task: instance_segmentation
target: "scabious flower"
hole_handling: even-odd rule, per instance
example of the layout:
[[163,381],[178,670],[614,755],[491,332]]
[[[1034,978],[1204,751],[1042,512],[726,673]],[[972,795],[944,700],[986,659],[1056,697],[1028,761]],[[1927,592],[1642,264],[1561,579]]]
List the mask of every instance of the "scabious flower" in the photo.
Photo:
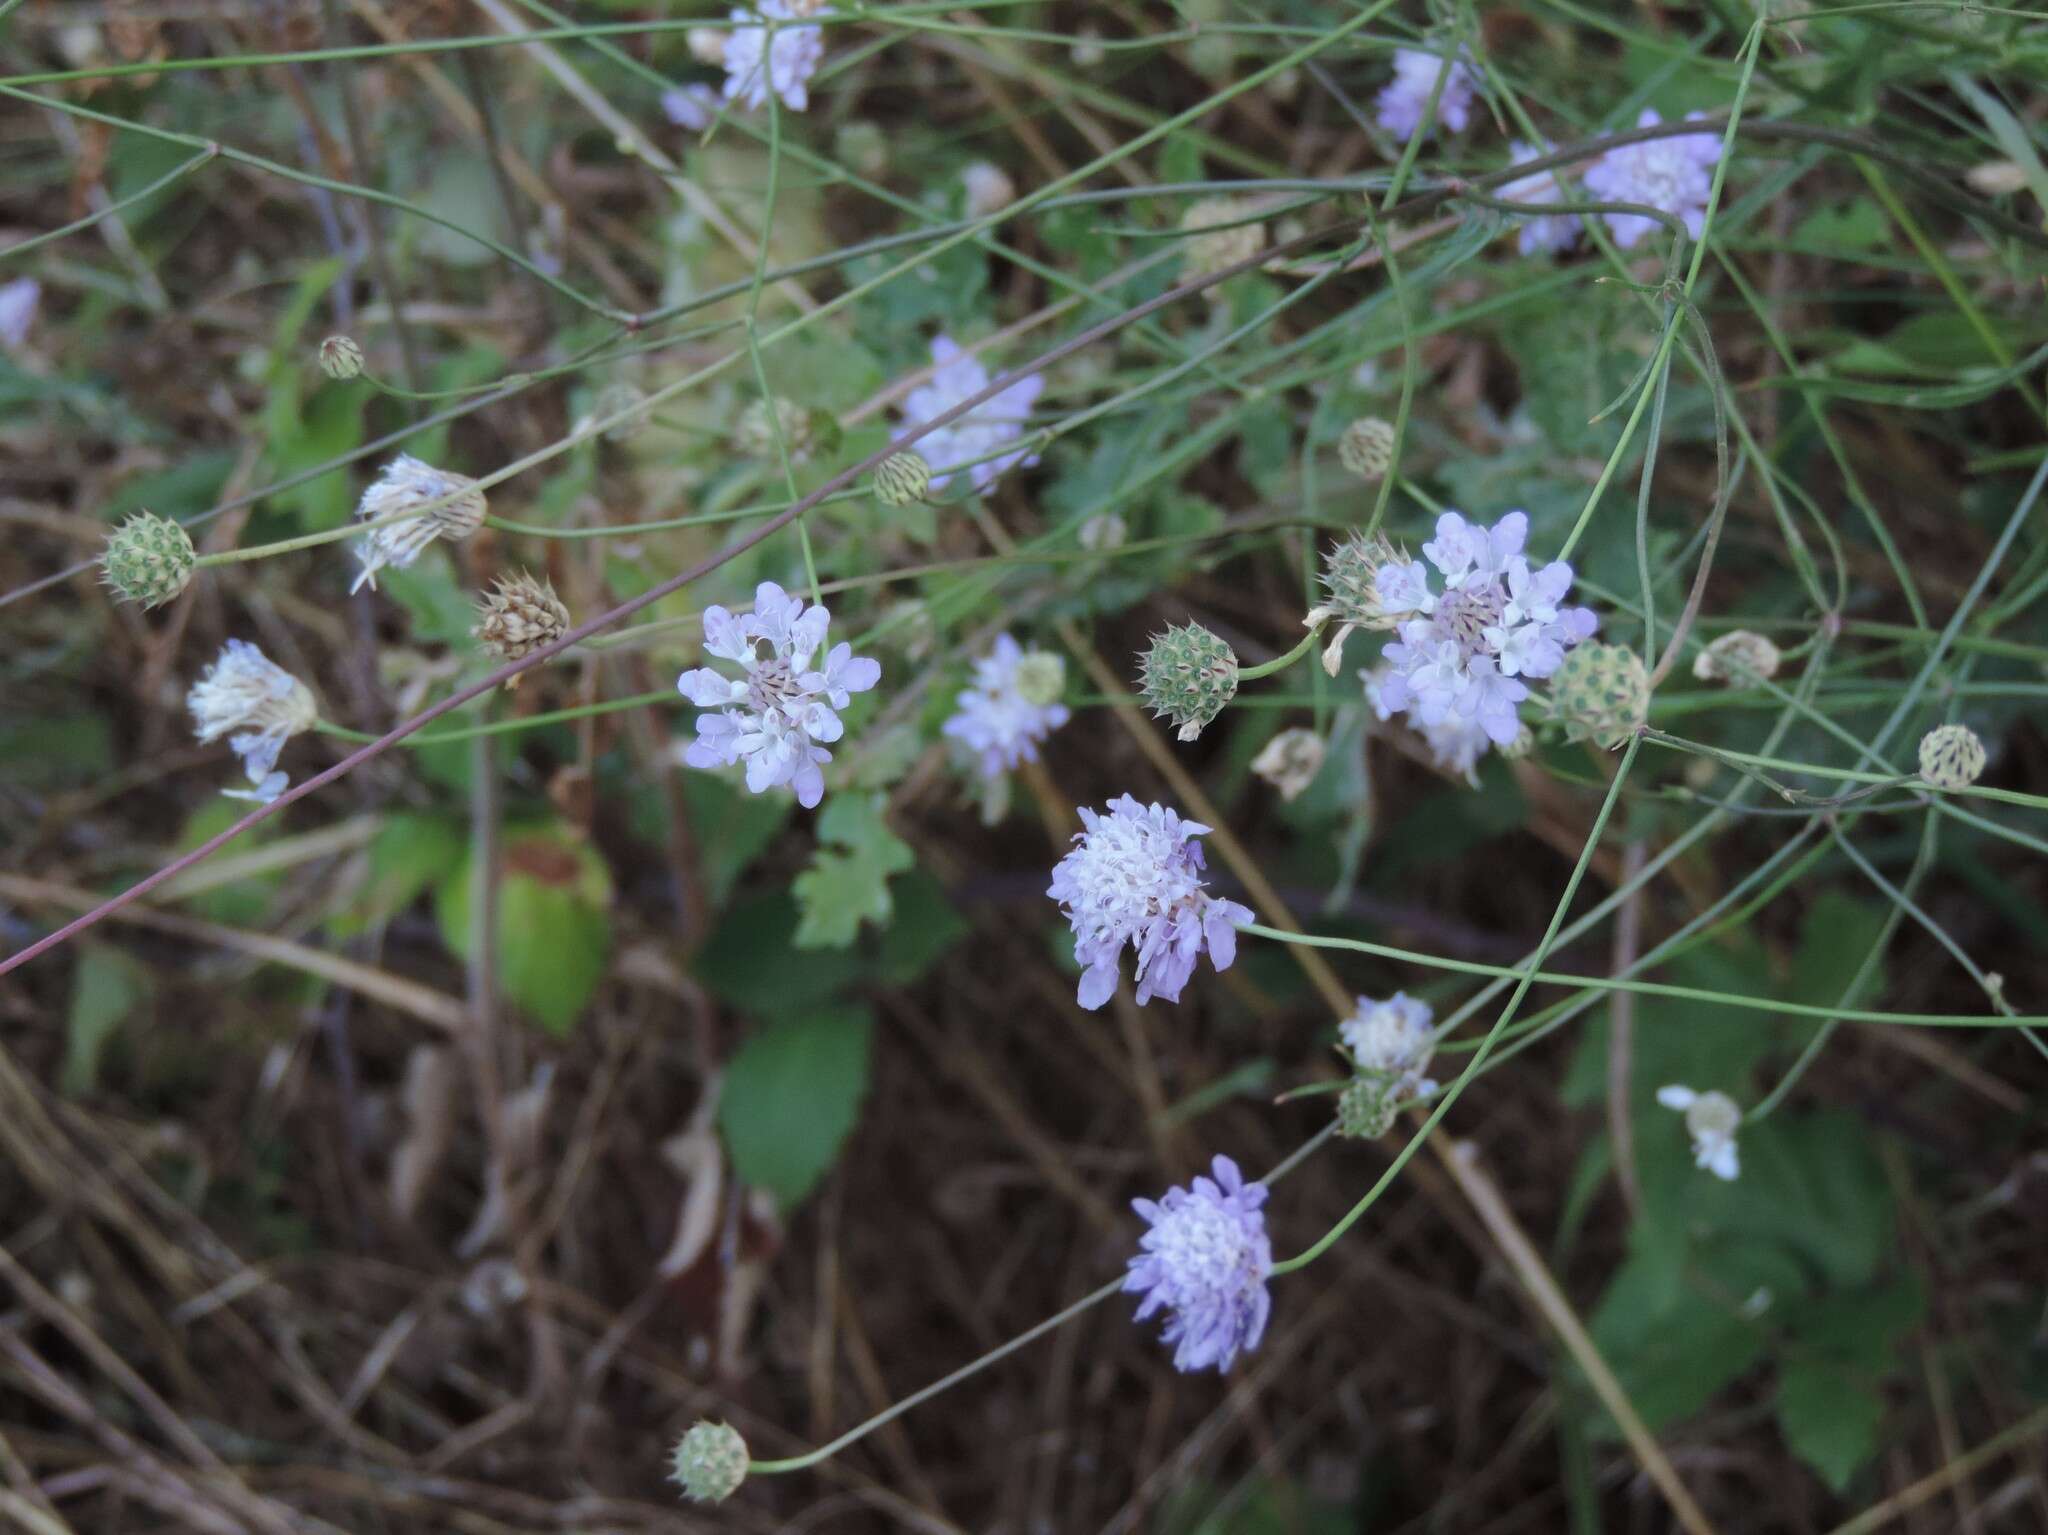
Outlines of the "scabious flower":
[[1413,137],[1420,126],[1440,74],[1449,69],[1436,105],[1435,121],[1453,133],[1466,127],[1475,87],[1471,70],[1460,58],[1448,61],[1429,51],[1402,48],[1394,51],[1395,79],[1380,91],[1376,101],[1378,125],[1404,143]]
[[764,106],[771,91],[792,111],[804,112],[808,105],[807,82],[817,68],[823,55],[823,29],[815,25],[790,25],[817,10],[816,0],[759,0],[750,8],[734,7],[729,14],[735,25],[727,35],[721,58],[727,72],[722,94],[729,101],[737,100],[753,110]]
[[1047,652],[1025,651],[1010,634],[999,634],[989,654],[974,662],[974,685],[956,694],[957,711],[942,725],[943,734],[958,740],[977,756],[983,778],[994,778],[1024,762],[1037,760],[1037,744],[1070,718],[1069,709],[1058,701],[1065,671],[1058,657]]
[[1131,1259],[1122,1290],[1143,1295],[1134,1319],[1142,1322],[1163,1308],[1170,1312],[1161,1340],[1174,1345],[1173,1364],[1184,1373],[1212,1367],[1226,1372],[1240,1353],[1256,1350],[1270,1314],[1271,1249],[1262,1208],[1269,1192],[1263,1184],[1246,1182],[1233,1160],[1218,1154],[1211,1163],[1212,1177],[1196,1176],[1189,1187],[1171,1187],[1159,1202],[1137,1198],[1132,1205],[1151,1227],[1140,1240],[1141,1252]]
[[722,97],[719,91],[708,84],[696,83],[666,90],[659,99],[664,114],[672,124],[689,132],[700,132],[711,125],[718,113]]
[[270,803],[287,787],[289,777],[275,766],[285,740],[312,727],[318,717],[317,705],[309,688],[292,674],[270,661],[256,645],[232,638],[189,691],[186,699],[198,741],[209,743],[233,732],[228,745],[242,760],[252,789],[225,791],[229,797]]
[[1724,1181],[1733,1181],[1739,1176],[1739,1161],[1735,1138],[1742,1116],[1739,1106],[1727,1095],[1718,1091],[1698,1092],[1684,1085],[1670,1085],[1660,1088],[1655,1096],[1662,1106],[1681,1112],[1692,1144],[1696,1166],[1709,1171]]
[[1158,804],[1142,805],[1126,793],[1101,813],[1081,807],[1084,830],[1074,839],[1077,844],[1055,868],[1047,894],[1059,903],[1074,929],[1076,961],[1084,968],[1077,992],[1081,1007],[1099,1009],[1115,992],[1122,949],[1128,942],[1136,952],[1137,1002],[1142,1005],[1156,995],[1175,1002],[1205,948],[1219,973],[1234,962],[1237,925],[1253,921],[1253,913],[1242,905],[1210,895],[1203,885],[1204,858],[1197,837],[1211,830]]
[[[920,437],[913,446],[932,468],[931,489],[942,491],[953,470],[967,464],[976,490],[986,490],[1002,473],[1015,466],[1036,464],[1037,455],[1021,451],[987,459],[983,457],[1018,437],[1045,383],[1041,375],[1033,374],[1019,380],[946,425]],[[902,440],[912,430],[988,387],[990,376],[983,364],[944,333],[931,340],[931,352],[936,368],[929,380],[910,392],[903,403],[905,423],[892,440]]]
[[[1580,234],[1580,224],[1576,216],[1566,214],[1519,218],[1518,247],[1523,255],[1560,253],[1573,245]],[[1556,203],[1565,196],[1553,170],[1543,170],[1508,183],[1500,189],[1502,200],[1540,204]],[[1549,153],[1553,147],[1545,143],[1541,148],[1516,140],[1511,147],[1511,164],[1519,165]]]
[[1443,513],[1422,552],[1442,577],[1443,593],[1431,591],[1427,570],[1418,562],[1389,562],[1375,574],[1375,595],[1381,609],[1396,620],[1398,638],[1384,646],[1385,668],[1368,675],[1368,696],[1382,720],[1404,714],[1423,732],[1444,764],[1468,775],[1486,746],[1510,747],[1523,730],[1518,707],[1530,694],[1524,679],[1546,679],[1561,666],[1567,650],[1593,635],[1598,621],[1588,608],[1562,606],[1574,578],[1570,565],[1560,560],[1533,570],[1522,552],[1527,536],[1527,515],[1519,510],[1508,513],[1488,530],[1451,511]]
[[356,547],[362,566],[350,592],[367,584],[376,589],[376,573],[385,567],[408,568],[431,541],[442,536],[456,542],[467,538],[480,527],[487,510],[486,499],[470,477],[438,469],[409,455],[401,454],[386,466],[377,480],[366,489],[355,512],[359,522],[373,522],[434,503],[431,510],[371,529]]
[[23,277],[0,284],[0,346],[8,350],[17,350],[25,344],[35,319],[41,295],[41,287],[36,279]]
[[[1695,240],[1701,236],[1714,166],[1720,157],[1721,140],[1709,132],[1617,146],[1600,155],[1584,172],[1584,187],[1599,200],[1644,204],[1678,217]],[[1603,215],[1618,246],[1628,249],[1660,225],[1657,220],[1638,214],[1610,213]],[[1637,126],[1649,127],[1663,121],[1655,110],[1645,108]]]
[[821,605],[806,607],[772,581],[757,586],[753,613],[736,616],[722,606],[708,607],[703,616],[706,653],[741,664],[746,675],[736,681],[707,666],[682,673],[677,690],[706,713],[697,717],[697,735],[682,758],[688,766],[709,769],[745,762],[748,791],[757,794],[788,785],[805,808],[816,807],[823,795],[822,765],[833,758],[823,745],[840,739],[844,729],[837,711],[848,707],[851,694],[872,689],[880,678],[878,662],[853,655],[846,641],[832,647],[821,669],[811,670],[810,661],[826,639],[830,613]]
[[1438,1084],[1423,1075],[1434,1052],[1433,1011],[1427,1003],[1398,991],[1384,1002],[1358,996],[1354,1013],[1339,1025],[1339,1037],[1350,1053],[1357,1071],[1385,1083],[1389,1099],[1402,1100],[1429,1097]]

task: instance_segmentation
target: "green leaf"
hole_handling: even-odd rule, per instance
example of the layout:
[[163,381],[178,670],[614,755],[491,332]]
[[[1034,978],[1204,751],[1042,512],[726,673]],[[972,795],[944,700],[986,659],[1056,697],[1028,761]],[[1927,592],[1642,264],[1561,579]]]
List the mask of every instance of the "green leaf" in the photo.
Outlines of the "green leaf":
[[770,1192],[785,1211],[803,1200],[829,1168],[856,1121],[867,1088],[873,1020],[864,1008],[846,1006],[818,1009],[770,1025],[752,1035],[729,1064],[718,1120],[739,1177]]
[[1885,1409],[1883,1396],[1865,1381],[1829,1361],[1789,1362],[1780,1371],[1776,1401],[1780,1429],[1788,1446],[1811,1466],[1837,1494],[1845,1492],[1858,1469],[1874,1455]]
[[464,859],[465,835],[459,824],[445,817],[414,814],[392,815],[379,829],[369,848],[370,878],[355,902],[329,922],[330,932],[345,938],[384,924],[410,906],[422,893],[442,880]]
[[970,930],[937,880],[923,870],[911,870],[893,889],[896,916],[882,936],[875,962],[876,977],[888,985],[907,985],[917,980]]
[[93,1091],[104,1049],[122,1023],[150,993],[149,974],[124,952],[110,946],[88,942],[80,947],[67,1020],[67,1048],[60,1083],[63,1092],[75,1098]]
[[[792,886],[801,914],[793,940],[798,948],[845,948],[853,942],[863,920],[886,928],[894,912],[887,881],[915,864],[911,848],[889,831],[884,818],[886,795],[842,793],[831,798],[818,819],[817,832],[821,845],[810,868],[796,878]],[[822,844],[835,844],[846,851],[834,851]]]
[[693,974],[721,1001],[735,1009],[771,1017],[794,1017],[808,1012],[861,973],[861,960],[852,952],[797,953],[790,944],[798,916],[794,900],[783,890],[733,902],[694,959]]
[[[570,1031],[605,972],[612,937],[608,911],[613,894],[609,872],[600,856],[562,825],[553,823],[507,832],[503,844],[497,900],[496,938],[498,982],[506,998],[533,1017],[548,1032],[560,1038]],[[472,857],[466,857],[439,885],[435,907],[444,942],[460,957],[470,953]]]

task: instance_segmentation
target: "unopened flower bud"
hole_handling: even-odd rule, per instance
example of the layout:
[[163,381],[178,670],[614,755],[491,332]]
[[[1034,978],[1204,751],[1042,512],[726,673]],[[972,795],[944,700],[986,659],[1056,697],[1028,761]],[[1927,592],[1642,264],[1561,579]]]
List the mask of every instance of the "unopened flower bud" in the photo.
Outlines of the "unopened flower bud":
[[102,579],[124,600],[135,602],[146,608],[158,606],[177,596],[188,585],[196,565],[196,552],[189,536],[178,523],[143,510],[125,521],[110,537],[101,559]]
[[1337,1128],[1340,1136],[1355,1139],[1377,1139],[1388,1133],[1396,1117],[1398,1106],[1389,1079],[1361,1075],[1353,1078],[1339,1096],[1337,1111]]
[[929,492],[932,476],[931,465],[919,454],[908,449],[889,454],[875,470],[874,483],[877,496],[885,506],[900,508],[925,500]]
[[1395,426],[1381,418],[1367,417],[1351,421],[1339,438],[1338,451],[1340,462],[1350,472],[1367,481],[1375,481],[1383,478],[1392,464],[1396,439]]
[[1639,655],[1625,647],[1589,641],[1570,649],[1551,679],[1550,717],[1563,726],[1567,740],[1591,740],[1603,748],[1614,748],[1645,723],[1650,690],[1646,669]]
[[1239,663],[1229,645],[1206,628],[1192,622],[1155,637],[1141,664],[1141,694],[1157,715],[1178,726],[1177,739],[1192,742],[1232,699],[1238,687]]
[[746,457],[773,460],[778,458],[777,439],[793,464],[807,459],[813,440],[812,422],[808,412],[791,401],[777,397],[771,400],[755,399],[742,411],[734,427],[732,441],[735,451]]
[[716,1503],[730,1496],[744,1482],[749,1462],[748,1449],[741,1435],[729,1425],[700,1420],[679,1441],[673,1450],[671,1478],[681,1485],[685,1495],[693,1500]]
[[1918,751],[1920,777],[1934,788],[1953,791],[1969,787],[1981,776],[1987,761],[1986,751],[1980,738],[1965,725],[1947,724],[1930,731],[1921,740]]
[[979,219],[999,211],[1015,201],[1017,193],[1013,179],[999,167],[989,161],[974,161],[961,172],[965,195],[965,212],[970,219]]
[[346,380],[355,378],[361,374],[364,364],[364,355],[359,344],[350,336],[337,334],[326,337],[318,347],[318,362],[322,371],[329,379]]
[[489,653],[503,661],[516,661],[559,638],[570,626],[570,613],[547,581],[523,571],[513,577],[500,579],[495,590],[483,596],[478,603],[478,623],[471,633]]
[[1694,676],[1700,680],[1734,682],[1773,677],[1779,669],[1782,657],[1779,648],[1765,636],[1746,630],[1737,629],[1723,635],[1708,644],[1696,657],[1692,668]]

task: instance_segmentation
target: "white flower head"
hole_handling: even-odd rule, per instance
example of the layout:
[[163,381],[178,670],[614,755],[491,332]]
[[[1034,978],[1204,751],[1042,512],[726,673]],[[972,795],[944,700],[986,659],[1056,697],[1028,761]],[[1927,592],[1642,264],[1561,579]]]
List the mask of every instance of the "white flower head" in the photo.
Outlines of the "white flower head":
[[792,111],[803,112],[809,104],[807,84],[823,56],[823,29],[815,25],[794,24],[817,11],[815,0],[759,0],[750,8],[733,8],[729,14],[735,25],[727,35],[721,58],[728,74],[723,89],[724,98],[757,110],[765,105],[771,91]]
[[207,744],[233,732],[228,745],[241,758],[252,789],[224,791],[230,796],[268,803],[285,789],[289,778],[275,766],[285,740],[312,727],[318,717],[317,704],[309,688],[292,674],[270,661],[256,645],[232,638],[189,691],[186,699],[198,741]]
[[812,659],[825,644],[830,614],[821,604],[807,607],[772,581],[757,586],[753,613],[737,616],[721,606],[708,607],[703,617],[705,650],[710,655],[740,664],[746,675],[736,680],[708,667],[683,672],[677,684],[681,694],[706,712],[697,718],[697,735],[684,752],[685,764],[706,770],[744,762],[748,790],[757,794],[776,787],[789,786],[805,809],[817,806],[823,795],[822,765],[833,758],[824,745],[841,739],[844,728],[837,711],[847,708],[851,694],[873,689],[880,677],[878,662],[854,655],[845,641],[830,649],[821,668],[812,669]]
[[1284,801],[1292,802],[1313,783],[1325,760],[1326,748],[1323,738],[1314,731],[1303,727],[1291,727],[1278,732],[1251,762],[1251,772],[1275,786]]
[[1462,131],[1467,124],[1474,93],[1474,76],[1463,59],[1446,60],[1435,52],[1402,48],[1394,50],[1394,80],[1380,92],[1375,103],[1378,125],[1403,143],[1412,138],[1421,126],[1440,74],[1448,70],[1436,107],[1435,123],[1452,132]]
[[1358,996],[1354,1014],[1339,1025],[1339,1034],[1360,1073],[1388,1080],[1390,1102],[1429,1097],[1436,1091],[1437,1083],[1423,1075],[1434,1052],[1433,1009],[1426,1003],[1398,991],[1384,1002]]
[[1668,1085],[1657,1090],[1657,1101],[1664,1107],[1683,1113],[1686,1130],[1691,1138],[1695,1164],[1727,1182],[1737,1179],[1740,1169],[1735,1136],[1742,1120],[1742,1112],[1732,1098],[1719,1091],[1698,1092],[1684,1085]]
[[[1043,376],[1034,373],[1020,379],[947,424],[918,438],[913,447],[932,467],[931,489],[942,491],[952,471],[966,465],[976,490],[986,490],[1002,473],[1013,467],[1037,463],[1037,455],[1024,451],[999,454],[997,450],[1018,438],[1043,387]],[[928,381],[911,391],[902,404],[906,424],[894,435],[896,440],[988,387],[991,377],[981,362],[943,333],[930,342],[935,369]]]
[[23,277],[0,284],[0,346],[10,351],[20,349],[26,342],[36,316],[41,296],[41,287],[36,279]]
[[487,510],[486,498],[469,477],[436,468],[403,453],[391,461],[362,495],[355,516],[367,524],[426,506],[431,509],[369,530],[356,548],[362,568],[351,588],[352,593],[366,584],[376,589],[376,573],[385,567],[408,568],[434,539],[465,540],[481,526]]
[[1070,718],[1070,710],[1058,700],[1064,672],[1057,657],[1046,652],[1025,651],[1010,634],[998,635],[989,654],[974,662],[974,685],[956,694],[956,712],[943,723],[942,731],[974,753],[982,777],[994,778],[1024,762],[1037,761],[1037,744]]

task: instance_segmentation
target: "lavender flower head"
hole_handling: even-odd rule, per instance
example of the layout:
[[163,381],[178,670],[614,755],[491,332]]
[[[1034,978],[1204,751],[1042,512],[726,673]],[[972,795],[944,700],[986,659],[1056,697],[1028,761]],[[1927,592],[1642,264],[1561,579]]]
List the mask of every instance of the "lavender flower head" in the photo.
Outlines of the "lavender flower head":
[[816,0],[758,0],[749,8],[734,7],[729,14],[735,25],[726,36],[722,59],[728,75],[723,88],[724,98],[757,110],[765,105],[771,90],[792,111],[803,112],[808,106],[807,82],[823,58],[823,30],[817,25],[787,25],[817,11]]
[[1405,144],[1420,128],[1440,74],[1449,69],[1437,102],[1435,122],[1451,132],[1462,131],[1467,123],[1474,92],[1473,73],[1461,59],[1445,60],[1433,52],[1405,48],[1394,50],[1395,79],[1380,91],[1376,100],[1377,124]]
[[1212,1367],[1226,1372],[1239,1353],[1257,1349],[1270,1313],[1270,1296],[1266,1286],[1273,1265],[1262,1207],[1269,1191],[1260,1183],[1246,1183],[1233,1160],[1218,1154],[1211,1163],[1213,1178],[1197,1176],[1189,1187],[1171,1187],[1159,1202],[1139,1198],[1132,1203],[1152,1228],[1140,1239],[1141,1252],[1131,1260],[1122,1290],[1144,1295],[1134,1317],[1140,1323],[1164,1307],[1172,1313],[1162,1332],[1162,1340],[1174,1345],[1173,1364],[1184,1373]]
[[1126,793],[1103,813],[1081,807],[1085,830],[1054,870],[1048,895],[1060,903],[1074,930],[1076,960],[1084,967],[1077,994],[1082,1008],[1099,1009],[1115,993],[1122,949],[1128,942],[1136,952],[1137,1002],[1142,1005],[1156,995],[1175,1002],[1205,947],[1216,970],[1228,969],[1235,957],[1236,925],[1252,921],[1254,914],[1243,905],[1211,896],[1202,885],[1203,853],[1194,838],[1210,830],[1156,803],[1145,807]]
[[251,788],[223,791],[227,797],[270,803],[287,787],[289,777],[275,766],[286,740],[313,727],[319,717],[316,700],[303,682],[270,660],[256,644],[230,638],[218,657],[189,690],[186,700],[197,739],[204,744],[228,735],[230,748],[241,758]]
[[36,316],[41,296],[41,286],[35,278],[23,277],[0,284],[0,347],[11,351],[25,346]]
[[1433,592],[1423,565],[1398,559],[1381,566],[1375,582],[1383,608],[1399,617],[1396,639],[1383,648],[1390,669],[1378,678],[1373,700],[1382,718],[1404,713],[1419,729],[1445,736],[1438,755],[1463,758],[1466,771],[1484,749],[1479,738],[1503,748],[1514,744],[1521,731],[1519,704],[1530,695],[1524,679],[1547,679],[1562,662],[1566,650],[1593,635],[1598,621],[1589,609],[1562,606],[1573,580],[1571,565],[1559,560],[1533,570],[1522,552],[1527,533],[1527,515],[1516,509],[1487,529],[1468,522],[1454,510],[1443,513],[1422,552],[1442,577],[1443,593]]
[[708,713],[698,716],[696,736],[682,757],[688,766],[709,769],[745,762],[747,788],[756,795],[781,786],[790,787],[803,807],[814,808],[823,796],[822,764],[833,760],[823,744],[840,740],[844,728],[836,711],[847,708],[851,694],[872,689],[880,678],[878,662],[853,655],[846,641],[832,647],[821,669],[811,670],[812,657],[825,643],[830,613],[820,604],[807,607],[772,581],[758,585],[752,614],[736,616],[720,605],[707,608],[703,617],[706,653],[741,664],[745,678],[736,680],[708,667],[685,671],[678,680],[678,692]]
[[982,776],[991,780],[1027,761],[1037,761],[1037,744],[1069,719],[1070,711],[1057,700],[1064,675],[1057,657],[1041,652],[1027,652],[1006,632],[997,638],[990,653],[974,662],[974,685],[956,694],[957,711],[942,726],[943,733],[958,740],[977,755]]
[[1359,1072],[1384,1079],[1390,1084],[1389,1096],[1401,1101],[1432,1096],[1438,1084],[1423,1075],[1434,1052],[1433,1011],[1428,1004],[1398,991],[1386,1002],[1358,996],[1354,1014],[1339,1025],[1339,1036],[1350,1053]]
[[[1008,468],[1037,463],[1037,455],[1022,451],[991,458],[983,458],[1019,436],[1045,381],[1034,374],[1021,379],[944,426],[919,438],[913,445],[933,470],[931,490],[942,490],[952,470],[967,464],[976,490],[984,491]],[[892,439],[901,441],[909,432],[988,387],[991,377],[980,361],[943,333],[931,340],[931,354],[937,367],[929,380],[910,392],[903,403],[905,424]]]
[[[1573,214],[1519,218],[1518,247],[1523,255],[1560,253],[1575,243],[1580,233],[1579,221]],[[1553,170],[1543,170],[1508,183],[1500,189],[1502,200],[1540,204],[1554,203],[1563,199],[1564,193]],[[1539,148],[1516,140],[1511,147],[1511,164],[1518,165],[1548,154],[1553,146],[1546,144]]]
[[720,92],[710,85],[701,82],[662,91],[660,104],[665,115],[672,124],[687,131],[700,132],[710,126],[719,112],[722,99]]
[[[1714,166],[1720,157],[1721,140],[1709,132],[1619,146],[1605,152],[1588,167],[1583,176],[1585,188],[1599,200],[1646,204],[1680,218],[1693,239],[1701,237]],[[1645,235],[1660,227],[1656,220],[1637,214],[1611,213],[1603,215],[1619,247],[1631,248]],[[1645,108],[1637,123],[1645,128],[1663,121],[1655,110]],[[1702,116],[1693,112],[1687,120]]]

